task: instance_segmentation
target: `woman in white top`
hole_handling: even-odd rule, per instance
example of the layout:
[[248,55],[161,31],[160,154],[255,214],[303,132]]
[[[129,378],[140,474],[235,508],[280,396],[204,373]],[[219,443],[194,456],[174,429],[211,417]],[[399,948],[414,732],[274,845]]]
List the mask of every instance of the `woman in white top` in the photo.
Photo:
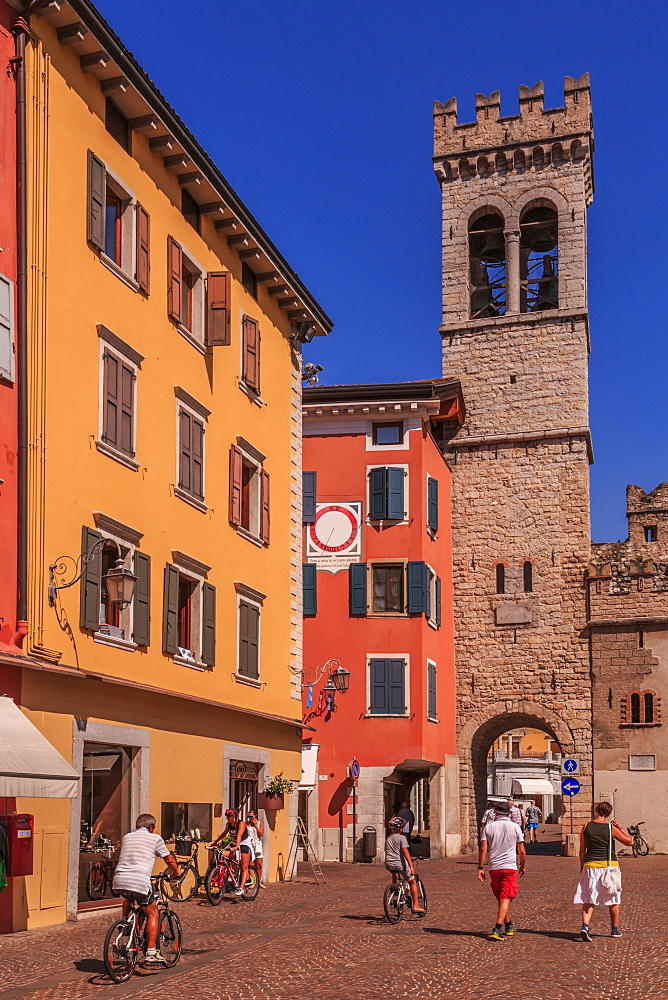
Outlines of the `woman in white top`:
[[247,828],[253,853],[253,859],[258,878],[258,885],[262,888],[263,849],[262,840],[264,833],[264,823],[259,820],[255,812],[251,810],[247,816]]

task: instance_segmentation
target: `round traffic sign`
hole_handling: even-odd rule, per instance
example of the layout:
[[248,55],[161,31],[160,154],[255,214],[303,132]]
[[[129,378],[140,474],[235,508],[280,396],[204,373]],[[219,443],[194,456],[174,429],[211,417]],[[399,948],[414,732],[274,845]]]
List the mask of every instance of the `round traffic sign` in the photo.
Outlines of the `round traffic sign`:
[[350,777],[354,780],[358,780],[360,773],[360,767],[359,763],[355,757],[349,764],[349,773]]
[[563,761],[563,770],[569,774],[573,774],[577,773],[579,769],[579,765],[577,760],[570,758]]
[[580,783],[577,779],[568,777],[561,782],[562,792],[566,795],[570,796],[578,794],[581,789]]

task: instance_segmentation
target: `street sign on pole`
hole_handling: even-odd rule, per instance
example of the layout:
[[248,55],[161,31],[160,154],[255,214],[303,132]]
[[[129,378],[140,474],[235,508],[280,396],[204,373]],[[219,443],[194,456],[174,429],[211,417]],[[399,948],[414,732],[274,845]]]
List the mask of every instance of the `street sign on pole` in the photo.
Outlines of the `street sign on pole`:
[[561,783],[562,792],[568,796],[573,796],[579,793],[581,786],[579,780],[572,778],[565,778]]
[[562,774],[571,775],[576,776],[580,771],[579,761],[575,758],[570,758],[565,758],[562,762],[561,768]]

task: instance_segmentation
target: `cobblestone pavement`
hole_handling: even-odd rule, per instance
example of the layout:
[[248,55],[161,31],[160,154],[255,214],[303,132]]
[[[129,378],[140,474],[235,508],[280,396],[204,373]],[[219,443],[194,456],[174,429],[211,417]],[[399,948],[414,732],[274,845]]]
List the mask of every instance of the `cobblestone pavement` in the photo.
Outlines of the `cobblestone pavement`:
[[577,860],[533,854],[529,847],[528,871],[514,907],[517,935],[499,944],[486,940],[496,912],[491,890],[477,882],[477,860],[472,857],[422,861],[421,872],[428,892],[429,912],[425,919],[409,917],[394,927],[383,920],[382,895],[387,879],[383,867],[325,865],[326,886],[314,885],[308,867],[301,868],[299,880],[263,889],[255,903],[225,902],[214,910],[204,901],[192,901],[178,907],[185,933],[183,958],[175,970],[148,971],[140,967],[129,983],[115,987],[105,978],[101,955],[104,933],[114,914],[108,911],[71,924],[0,938],[0,1000],[75,1000],[129,994],[136,1000],[187,1000],[197,997],[218,1000],[376,1000],[403,997],[504,1000],[510,993],[522,1000],[668,1000],[668,856],[623,859],[622,940],[610,940],[607,913],[597,911],[593,923],[594,943],[579,941],[579,911],[571,905],[578,874]]

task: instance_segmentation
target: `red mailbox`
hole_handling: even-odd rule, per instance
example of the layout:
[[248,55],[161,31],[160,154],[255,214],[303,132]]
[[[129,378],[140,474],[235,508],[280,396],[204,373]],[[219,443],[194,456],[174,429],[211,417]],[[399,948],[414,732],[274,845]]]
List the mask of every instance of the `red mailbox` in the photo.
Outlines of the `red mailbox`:
[[33,815],[13,813],[7,816],[7,833],[8,855],[7,876],[11,877],[24,876],[33,874],[33,845],[34,837],[33,833],[34,819]]

